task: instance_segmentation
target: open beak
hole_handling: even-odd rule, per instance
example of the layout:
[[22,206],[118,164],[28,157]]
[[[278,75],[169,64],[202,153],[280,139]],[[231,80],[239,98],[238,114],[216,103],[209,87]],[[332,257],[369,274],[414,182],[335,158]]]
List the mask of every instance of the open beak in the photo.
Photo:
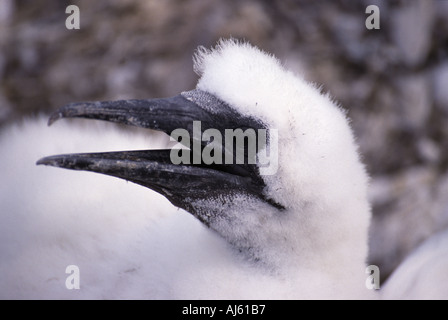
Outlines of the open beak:
[[[91,171],[124,179],[142,185],[162,194],[176,206],[186,210],[203,220],[195,210],[193,203],[198,200],[244,193],[261,199],[278,207],[263,195],[264,183],[260,176],[256,165],[246,164],[173,164],[170,157],[171,150],[144,150],[142,151],[130,151],[57,155],[38,160],[37,165],[46,165],[75,170]],[[82,118],[102,120],[162,131],[170,135],[174,129],[186,129],[190,136],[190,143],[194,143],[193,121],[201,121],[201,131],[213,128],[223,133],[225,129],[250,128],[256,130],[264,127],[261,122],[249,117],[242,116],[226,104],[211,95],[207,101],[215,101],[213,108],[203,108],[187,97],[198,95],[203,99],[208,93],[195,90],[188,93],[165,99],[135,100],[72,103],[62,107],[50,116],[49,125],[61,118]],[[192,158],[193,150],[183,150]],[[195,141],[205,147],[207,141]]]

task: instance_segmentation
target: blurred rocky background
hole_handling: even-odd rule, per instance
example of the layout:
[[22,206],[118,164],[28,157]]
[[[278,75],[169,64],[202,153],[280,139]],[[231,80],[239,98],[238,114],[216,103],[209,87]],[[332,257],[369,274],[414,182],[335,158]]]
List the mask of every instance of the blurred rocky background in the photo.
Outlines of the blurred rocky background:
[[[371,196],[373,207],[373,224],[371,230],[371,253],[368,263],[379,265],[384,280],[411,250],[435,232],[448,228],[448,0],[397,0],[333,1],[285,0],[279,1],[231,0],[227,1],[207,0],[0,0],[0,127],[40,113],[47,113],[64,104],[76,101],[158,97],[169,96],[194,87],[197,78],[192,69],[192,55],[198,45],[213,46],[221,36],[245,39],[279,57],[287,67],[319,84],[347,109],[357,136],[365,162],[372,177]],[[372,3],[380,8],[380,30],[369,30],[365,27],[366,7]],[[80,30],[67,30],[65,8],[72,3],[80,8]]]

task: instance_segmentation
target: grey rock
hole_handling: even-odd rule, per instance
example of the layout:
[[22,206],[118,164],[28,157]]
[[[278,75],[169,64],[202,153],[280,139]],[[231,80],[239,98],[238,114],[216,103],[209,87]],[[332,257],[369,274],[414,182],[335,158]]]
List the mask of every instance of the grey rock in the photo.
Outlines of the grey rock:
[[402,126],[405,126],[404,130],[412,130],[421,129],[426,123],[430,114],[432,106],[432,99],[431,95],[430,82],[426,74],[415,74],[398,79],[398,84],[400,91],[400,97],[398,109],[402,122]]
[[425,162],[426,163],[432,164],[436,164],[440,162],[442,156],[441,151],[437,143],[430,139],[426,138],[421,138],[417,143],[417,147],[420,155]]
[[4,122],[10,116],[11,112],[11,106],[2,93],[0,89],[0,123]]
[[415,66],[421,64],[426,58],[430,48],[431,42],[431,35],[434,19],[434,8],[432,0],[411,0],[409,1],[403,1],[401,6],[392,10],[390,19],[391,25],[391,35],[394,42],[399,50],[399,55],[404,63],[409,66]]
[[0,27],[3,25],[9,24],[12,20],[13,15],[15,8],[15,4],[13,0],[4,0],[0,1]]
[[443,110],[448,114],[448,60],[435,68],[433,72],[433,92],[434,100],[437,106]]

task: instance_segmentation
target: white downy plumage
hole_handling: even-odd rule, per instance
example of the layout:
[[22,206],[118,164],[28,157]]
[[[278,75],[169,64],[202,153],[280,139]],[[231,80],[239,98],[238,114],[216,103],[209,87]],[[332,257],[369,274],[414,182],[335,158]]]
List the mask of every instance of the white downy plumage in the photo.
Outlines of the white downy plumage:
[[428,239],[409,256],[394,272],[388,280],[381,293],[383,299],[430,300],[440,299],[447,300],[448,296],[448,231],[444,231],[433,236]]
[[[0,181],[1,214],[0,221],[0,298],[252,298],[292,299],[303,298],[370,298],[376,295],[365,288],[368,227],[370,219],[370,209],[366,194],[368,178],[359,158],[355,141],[344,112],[326,95],[300,77],[284,69],[275,58],[249,45],[230,41],[223,41],[212,51],[200,49],[195,58],[195,69],[200,76],[197,88],[215,95],[242,114],[254,116],[279,132],[278,171],[274,176],[262,176],[266,184],[265,195],[287,208],[281,212],[263,202],[242,196],[219,206],[211,200],[199,202],[194,205],[213,207],[228,218],[212,221],[209,229],[184,211],[175,208],[161,196],[145,188],[110,177],[34,166],[35,161],[43,156],[62,152],[135,149],[148,148],[148,140],[139,135],[130,136],[108,126],[94,127],[90,121],[86,127],[65,122],[48,129],[42,120],[28,121],[21,126],[7,129],[1,134]],[[65,285],[67,265],[78,265],[81,273],[81,290],[68,290]],[[252,254],[248,255],[236,248],[250,248]]]

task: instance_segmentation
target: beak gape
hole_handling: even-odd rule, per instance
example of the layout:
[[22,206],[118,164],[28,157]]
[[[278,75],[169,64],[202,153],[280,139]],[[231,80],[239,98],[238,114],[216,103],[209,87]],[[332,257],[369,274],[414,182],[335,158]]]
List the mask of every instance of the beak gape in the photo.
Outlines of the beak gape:
[[[233,136],[231,144],[217,140],[218,133],[223,136],[231,130],[235,132],[252,132],[256,135],[266,128],[262,122],[251,117],[243,116],[222,101],[204,91],[194,90],[171,98],[143,100],[129,100],[73,103],[62,107],[50,116],[49,125],[62,118],[82,118],[102,120],[162,131],[177,138],[180,143],[191,149],[173,150],[151,150],[59,155],[42,158],[36,163],[68,169],[90,171],[125,179],[149,188],[160,193],[175,205],[188,211],[203,220],[192,204],[196,200],[220,198],[224,195],[246,194],[260,199],[280,209],[282,206],[265,197],[263,191],[265,185],[255,160],[255,156],[249,146],[258,143],[258,150],[267,147],[262,139],[255,139],[249,134],[242,138],[250,141],[241,148],[241,143],[232,143],[239,137]],[[224,164],[217,159],[225,159]]]

